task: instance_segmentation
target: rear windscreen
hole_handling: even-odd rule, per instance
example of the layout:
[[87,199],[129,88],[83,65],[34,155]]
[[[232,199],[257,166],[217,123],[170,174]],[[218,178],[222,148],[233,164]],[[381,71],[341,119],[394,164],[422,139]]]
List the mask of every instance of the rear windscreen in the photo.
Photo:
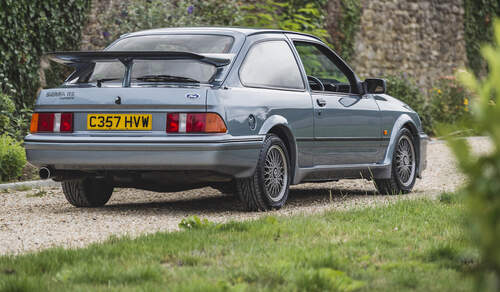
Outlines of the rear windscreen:
[[117,42],[110,47],[107,51],[173,51],[190,52],[200,54],[216,54],[229,53],[233,43],[233,38],[229,36],[213,35],[149,35],[147,36],[142,36],[126,38]]
[[[191,35],[154,35],[131,37],[119,40],[106,50],[109,51],[170,51],[189,52],[199,54],[224,54],[229,53],[233,43],[233,37],[218,35],[207,35],[193,34]],[[170,76],[179,77],[178,81],[182,82],[182,78],[192,81],[196,81],[200,83],[210,83],[216,71],[215,66],[195,60],[187,59],[180,60],[135,60],[132,66],[131,75],[131,81],[132,85],[140,83],[151,83],[153,79],[144,79],[143,76]],[[125,73],[125,67],[122,63],[118,62],[97,62],[90,74],[84,78],[79,78],[68,83],[99,83],[99,86],[111,86],[122,83]],[[161,81],[161,79],[157,79],[155,82]]]

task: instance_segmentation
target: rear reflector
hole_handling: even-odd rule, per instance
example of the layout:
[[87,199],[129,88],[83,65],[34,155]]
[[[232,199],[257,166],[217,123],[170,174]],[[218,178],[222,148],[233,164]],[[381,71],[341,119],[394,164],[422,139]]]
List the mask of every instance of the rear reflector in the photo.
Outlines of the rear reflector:
[[30,126],[30,133],[46,132],[44,133],[61,132],[65,133],[69,132],[73,132],[73,113],[33,113]]
[[166,131],[169,133],[225,133],[227,130],[224,122],[218,114],[214,113],[168,113],[167,116],[167,122]]

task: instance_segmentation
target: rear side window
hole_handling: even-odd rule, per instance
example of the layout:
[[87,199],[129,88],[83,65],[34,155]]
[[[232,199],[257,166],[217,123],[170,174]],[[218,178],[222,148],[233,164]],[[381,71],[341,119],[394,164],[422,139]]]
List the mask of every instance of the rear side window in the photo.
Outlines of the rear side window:
[[284,41],[267,41],[253,45],[250,49],[240,70],[240,77],[241,81],[245,86],[285,88],[296,89],[304,89],[304,85],[298,65],[288,44]]

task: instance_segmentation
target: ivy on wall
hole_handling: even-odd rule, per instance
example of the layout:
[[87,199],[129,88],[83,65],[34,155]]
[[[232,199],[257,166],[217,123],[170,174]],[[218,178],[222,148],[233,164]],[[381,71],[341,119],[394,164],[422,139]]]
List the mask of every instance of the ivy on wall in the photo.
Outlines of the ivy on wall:
[[243,26],[265,28],[273,28],[291,31],[295,31],[312,34],[320,38],[327,43],[331,43],[331,39],[326,29],[326,14],[323,8],[327,0],[306,1],[304,0],[291,0],[283,1],[264,0],[262,1],[255,1],[241,6],[242,14],[242,20],[239,25]]
[[351,60],[354,54],[355,38],[360,28],[360,24],[362,12],[360,0],[330,0],[327,5],[328,17],[328,30],[331,36],[333,46],[337,53],[347,61]]
[[496,16],[500,16],[500,2],[497,0],[464,0],[464,24],[466,48],[467,57],[468,61],[468,65],[476,75],[484,75],[486,71],[486,66],[484,61],[481,56],[480,47],[486,43],[491,43],[493,38],[493,32],[492,23]]
[[[0,5],[0,91],[12,97],[19,111],[32,106],[37,91],[40,86],[40,58],[45,53],[56,50],[69,50],[78,48],[81,35],[80,31],[85,24],[87,12],[90,4],[90,0],[43,0],[33,1],[1,0]],[[60,79],[65,72],[54,70],[46,74],[49,84],[56,79]]]

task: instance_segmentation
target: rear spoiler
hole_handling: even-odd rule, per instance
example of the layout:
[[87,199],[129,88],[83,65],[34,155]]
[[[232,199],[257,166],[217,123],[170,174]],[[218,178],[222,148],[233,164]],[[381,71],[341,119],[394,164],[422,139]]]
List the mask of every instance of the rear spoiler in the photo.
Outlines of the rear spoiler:
[[166,51],[61,51],[45,54],[49,59],[53,61],[61,64],[73,66],[79,64],[84,64],[100,62],[108,62],[119,61],[127,65],[133,60],[168,60],[193,59],[219,67],[225,66],[231,63],[233,55],[231,54],[197,54],[188,52]]
[[[224,69],[222,67],[229,65],[234,57],[234,54],[199,54],[187,52],[169,51],[60,51],[46,54],[46,57],[52,61],[69,66],[75,67],[75,71],[64,81],[70,80],[75,75],[84,70],[89,66],[98,62],[114,62],[119,61],[124,64],[126,69],[122,87],[130,87],[130,74],[133,60],[197,60],[204,63],[210,64],[218,68],[216,75],[220,75]],[[212,77],[217,81],[217,76]]]

